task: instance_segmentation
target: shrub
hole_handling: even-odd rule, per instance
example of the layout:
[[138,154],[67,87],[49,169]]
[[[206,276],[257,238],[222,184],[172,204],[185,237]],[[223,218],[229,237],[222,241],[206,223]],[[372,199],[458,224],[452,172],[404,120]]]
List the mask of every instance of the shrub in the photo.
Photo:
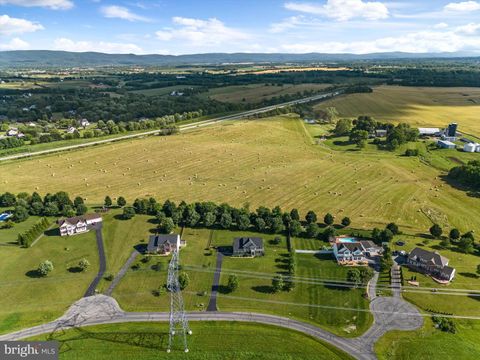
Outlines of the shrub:
[[37,270],[38,274],[42,276],[47,276],[54,268],[53,263],[49,260],[44,260],[39,266]]

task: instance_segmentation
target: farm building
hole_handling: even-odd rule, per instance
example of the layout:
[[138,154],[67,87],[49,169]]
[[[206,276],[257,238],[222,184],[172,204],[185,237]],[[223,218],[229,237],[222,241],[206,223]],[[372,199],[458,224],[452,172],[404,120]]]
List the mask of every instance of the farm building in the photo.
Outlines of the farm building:
[[166,235],[150,235],[149,242],[147,248],[148,253],[165,255],[169,255],[173,250],[179,251],[181,246],[181,242],[180,235],[176,234],[168,234]]
[[431,252],[417,247],[410,252],[407,259],[407,264],[412,267],[424,273],[440,279],[441,280],[446,280],[450,281],[454,278],[455,274],[455,269],[448,266],[449,259],[442,256],[436,252]]
[[437,146],[441,148],[448,149],[455,149],[456,147],[456,146],[453,142],[446,140],[440,140],[437,142]]
[[233,246],[233,256],[246,256],[250,257],[263,256],[265,252],[264,250],[263,239],[258,237],[240,237],[234,239]]
[[418,128],[420,137],[421,136],[440,136],[442,132],[441,131],[439,128]]
[[93,225],[98,223],[102,221],[101,215],[96,214],[88,214],[79,216],[58,220],[60,235],[63,236],[68,236],[87,232],[91,229]]
[[464,146],[463,150],[466,152],[470,152],[471,153],[476,152],[477,148],[480,145],[476,143],[466,143]]
[[375,136],[378,137],[386,137],[387,135],[387,130],[381,129],[375,131]]

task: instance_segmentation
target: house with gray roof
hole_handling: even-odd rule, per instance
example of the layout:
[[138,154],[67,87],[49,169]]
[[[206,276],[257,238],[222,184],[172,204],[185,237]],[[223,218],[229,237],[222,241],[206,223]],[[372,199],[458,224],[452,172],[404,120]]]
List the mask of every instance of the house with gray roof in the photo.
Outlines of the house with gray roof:
[[240,256],[249,257],[264,256],[265,252],[263,241],[263,239],[258,237],[239,237],[234,239],[233,244],[233,256]]
[[407,259],[407,264],[411,267],[426,274],[441,280],[446,280],[450,281],[454,278],[455,274],[455,269],[449,266],[449,259],[441,255],[437,252],[433,252],[417,247],[410,252]]
[[162,234],[160,235],[150,235],[149,242],[147,248],[147,252],[151,254],[169,255],[173,250],[180,251],[181,241],[179,234]]

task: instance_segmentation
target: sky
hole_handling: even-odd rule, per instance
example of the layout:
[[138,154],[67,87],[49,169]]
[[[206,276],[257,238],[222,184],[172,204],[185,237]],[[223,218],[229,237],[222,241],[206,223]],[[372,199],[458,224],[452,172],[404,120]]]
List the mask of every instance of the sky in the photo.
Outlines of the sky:
[[395,0],[391,1],[361,0],[140,0],[0,0],[0,50],[20,50],[39,49],[77,51],[94,51],[111,53],[160,54],[182,54],[223,52],[306,53],[310,52],[331,53],[354,53],[359,54],[396,51],[420,53],[431,52],[453,52],[462,51],[480,53],[480,0]]

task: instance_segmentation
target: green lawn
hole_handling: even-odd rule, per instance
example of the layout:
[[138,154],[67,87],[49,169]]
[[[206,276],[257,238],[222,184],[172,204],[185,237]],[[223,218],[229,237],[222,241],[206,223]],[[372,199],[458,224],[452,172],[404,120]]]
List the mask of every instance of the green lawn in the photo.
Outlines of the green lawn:
[[[23,233],[27,231],[34,225],[41,220],[41,217],[34,216],[30,216],[27,220],[19,223],[14,223],[13,227],[9,229],[0,229],[0,244],[8,244],[13,245],[17,243],[18,234]],[[0,208],[0,213],[4,212],[7,209],[3,208]]]
[[[177,342],[169,355],[165,354],[168,343],[168,323],[127,323],[85,327],[67,331],[66,333],[55,337],[60,343],[60,360],[107,359],[164,359],[219,360],[231,359],[240,360],[307,360],[314,359],[323,360],[352,359],[348,355],[333,347],[301,333],[277,327],[247,323],[229,322],[191,322],[191,328],[194,334],[188,337],[188,343],[189,351],[188,355],[183,352],[183,346]],[[40,336],[34,340],[44,340],[47,336]],[[249,339],[245,343],[239,339]],[[291,346],[295,344],[302,346]]]
[[[2,258],[0,262],[0,288],[2,289],[0,299],[0,334],[49,321],[59,316],[75,301],[82,297],[88,286],[95,276],[98,266],[98,259],[94,231],[89,233],[68,237],[63,237],[52,235],[45,236],[33,247],[26,249],[14,246],[1,248]],[[35,271],[40,262],[48,259],[53,262],[54,271],[44,278],[38,278]],[[82,258],[86,258],[92,264],[85,273],[76,272],[75,267]]]
[[477,320],[466,320],[456,321],[458,331],[456,334],[446,333],[434,328],[431,320],[427,320],[425,326],[415,332],[393,331],[386,334],[376,343],[375,350],[380,360],[395,359],[454,359],[471,360],[478,359],[480,352],[480,344],[478,340],[478,336],[480,332],[480,322]]
[[[221,311],[247,311],[276,314],[314,323],[342,336],[355,336],[365,331],[371,323],[371,315],[361,310],[368,309],[368,301],[362,297],[363,290],[348,290],[304,282],[298,282],[294,290],[290,292],[282,292],[274,294],[271,287],[271,278],[278,274],[286,274],[286,257],[288,253],[286,247],[286,240],[282,238],[281,244],[275,245],[269,242],[276,236],[255,233],[243,232],[222,231],[216,230],[213,237],[214,246],[230,246],[234,237],[239,236],[261,236],[264,240],[266,252],[265,257],[251,258],[240,258],[224,257],[222,268],[221,285],[218,306]],[[312,278],[344,281],[348,270],[337,265],[333,258],[308,254],[297,254],[298,269],[296,276],[304,278]],[[239,279],[239,287],[235,292],[229,293],[226,289],[229,274],[236,274]],[[359,309],[360,311],[342,310],[332,311],[331,306]]]
[[[157,297],[153,295],[152,291],[166,284],[169,257],[159,256],[149,256],[150,260],[146,263],[142,263],[142,256],[137,259],[140,268],[136,270],[130,269],[114,291],[113,295],[124,309],[130,311],[168,311],[170,299],[167,292]],[[180,251],[180,263],[190,279],[190,284],[184,291],[184,299],[186,308],[190,310],[203,310],[208,304],[215,263],[215,257],[205,250],[211,230],[203,229],[184,229],[182,240],[187,240],[187,246]],[[156,271],[151,267],[161,262],[161,271]]]

